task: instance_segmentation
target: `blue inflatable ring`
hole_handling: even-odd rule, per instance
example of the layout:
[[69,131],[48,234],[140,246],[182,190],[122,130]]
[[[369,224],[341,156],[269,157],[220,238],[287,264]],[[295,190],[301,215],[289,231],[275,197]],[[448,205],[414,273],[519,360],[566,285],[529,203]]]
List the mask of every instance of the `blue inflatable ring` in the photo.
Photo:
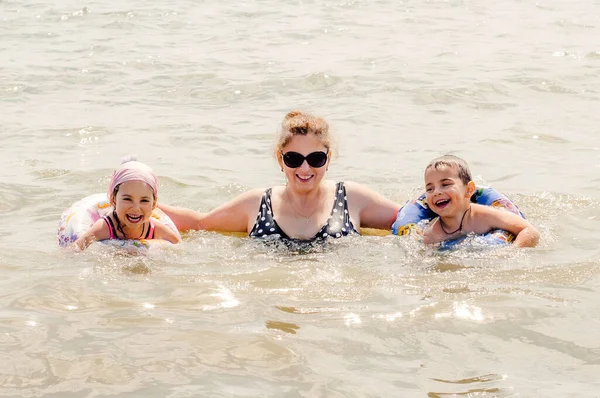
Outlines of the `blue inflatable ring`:
[[[431,220],[437,216],[434,212],[429,209],[426,200],[426,195],[422,194],[418,199],[407,202],[399,211],[397,217],[392,227],[392,233],[399,236],[406,235],[413,233],[421,234],[424,228]],[[441,250],[456,248],[469,242],[484,246],[492,246],[505,245],[510,243],[514,240],[514,236],[508,231],[496,229],[482,235],[477,235],[468,240],[466,235],[455,239],[442,242],[440,246]],[[471,202],[478,204],[500,208],[514,213],[524,218],[525,217],[515,204],[503,194],[490,187],[477,187],[475,192],[471,198]]]

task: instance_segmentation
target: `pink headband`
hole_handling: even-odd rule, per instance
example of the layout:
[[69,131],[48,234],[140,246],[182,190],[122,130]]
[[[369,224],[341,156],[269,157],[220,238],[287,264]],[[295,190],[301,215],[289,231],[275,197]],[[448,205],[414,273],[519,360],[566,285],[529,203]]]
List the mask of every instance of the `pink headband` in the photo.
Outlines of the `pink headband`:
[[117,186],[125,182],[134,180],[146,182],[153,190],[155,199],[157,198],[158,190],[158,181],[156,176],[151,168],[145,164],[137,161],[127,161],[122,163],[120,167],[114,171],[110,183],[108,193],[109,199]]

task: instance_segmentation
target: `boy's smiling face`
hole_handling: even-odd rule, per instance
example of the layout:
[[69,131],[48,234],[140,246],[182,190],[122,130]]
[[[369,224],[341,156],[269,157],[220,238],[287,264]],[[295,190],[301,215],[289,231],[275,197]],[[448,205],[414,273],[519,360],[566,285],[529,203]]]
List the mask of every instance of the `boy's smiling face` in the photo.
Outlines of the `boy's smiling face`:
[[470,203],[470,199],[475,189],[475,184],[471,181],[466,185],[459,177],[458,166],[443,166],[438,168],[430,167],[425,170],[425,186],[427,202],[431,210],[440,216],[445,217],[450,217],[461,216],[468,207]]

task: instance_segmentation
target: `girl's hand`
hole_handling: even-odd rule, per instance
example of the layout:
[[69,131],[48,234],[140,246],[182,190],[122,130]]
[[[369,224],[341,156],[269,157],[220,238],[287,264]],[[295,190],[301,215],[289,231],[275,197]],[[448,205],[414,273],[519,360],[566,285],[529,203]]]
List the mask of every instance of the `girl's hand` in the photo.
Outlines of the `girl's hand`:
[[103,219],[98,219],[93,225],[90,229],[83,234],[74,242],[69,247],[70,250],[77,252],[85,250],[89,245],[95,241],[99,240],[108,239],[110,236],[110,234],[107,226]]
[[82,242],[80,242],[80,239],[79,239],[67,246],[67,250],[76,252],[80,252],[84,250],[86,248],[81,246]]

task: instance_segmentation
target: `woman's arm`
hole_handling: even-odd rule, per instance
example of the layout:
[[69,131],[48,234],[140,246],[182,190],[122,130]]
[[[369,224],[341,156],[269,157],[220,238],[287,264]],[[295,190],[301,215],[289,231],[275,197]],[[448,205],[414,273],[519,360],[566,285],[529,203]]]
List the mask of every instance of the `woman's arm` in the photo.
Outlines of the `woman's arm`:
[[258,211],[260,200],[264,190],[256,189],[251,191],[244,193],[207,213],[200,213],[189,209],[159,204],[158,207],[169,216],[180,231],[195,230],[224,231],[231,232],[248,232],[249,224],[250,219],[254,220]]
[[486,206],[472,205],[477,207],[477,213],[482,215],[481,220],[486,224],[484,228],[488,230],[496,228],[505,230],[516,236],[513,245],[517,247],[535,247],[539,241],[540,233],[530,222],[511,212]]
[[190,209],[186,208],[170,206],[162,203],[158,203],[158,208],[164,212],[173,222],[180,232],[181,231],[196,230],[200,229],[199,224],[201,220],[205,217],[207,213],[200,213]]
[[349,211],[354,214],[353,206],[357,208],[361,228],[372,228],[390,230],[393,223],[401,206],[367,187],[355,182],[345,182],[347,191]]
[[90,229],[80,236],[76,241],[71,244],[70,248],[76,251],[81,251],[85,249],[92,243],[97,240],[102,240],[110,238],[110,233],[108,227],[103,219],[99,219],[94,223]]

